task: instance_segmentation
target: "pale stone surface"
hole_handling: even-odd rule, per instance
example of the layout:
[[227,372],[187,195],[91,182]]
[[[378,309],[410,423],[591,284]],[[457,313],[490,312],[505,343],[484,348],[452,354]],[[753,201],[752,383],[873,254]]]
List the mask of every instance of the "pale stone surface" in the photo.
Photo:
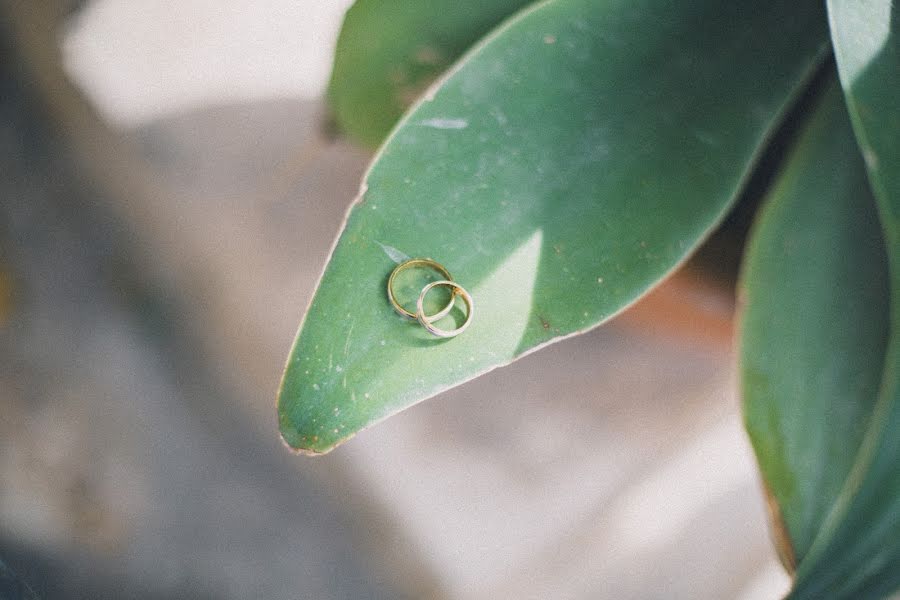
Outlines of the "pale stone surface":
[[[180,330],[179,290],[161,289],[134,263],[131,225],[111,217],[103,192],[75,169],[70,150],[47,125],[47,117],[6,65],[0,66],[0,152],[0,267],[13,286],[11,308],[0,328],[0,556],[46,599],[208,598],[393,598],[405,596],[375,567],[357,519],[370,529],[379,523],[379,515],[351,511],[341,497],[336,475],[327,486],[289,457],[270,428],[262,437],[233,409],[235,391],[220,383],[188,334]],[[0,35],[0,54],[7,50]]]
[[62,44],[67,70],[87,93],[107,120],[122,125],[135,126],[211,103],[261,101],[284,98],[316,98],[324,91],[338,26],[351,0],[194,0],[187,2],[180,0],[92,0],[67,28]]

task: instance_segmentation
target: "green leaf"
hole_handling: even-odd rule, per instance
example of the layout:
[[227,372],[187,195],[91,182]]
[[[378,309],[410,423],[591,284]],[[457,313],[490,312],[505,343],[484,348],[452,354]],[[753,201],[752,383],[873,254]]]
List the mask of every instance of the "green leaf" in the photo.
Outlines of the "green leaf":
[[785,527],[780,553],[789,566],[803,561],[833,506],[853,466],[876,401],[887,346],[889,323],[887,261],[874,199],[869,192],[865,169],[857,149],[836,80],[832,82],[792,152],[755,226],[742,275],[746,306],[742,319],[740,376],[746,423],[769,493],[779,509],[774,516],[776,530]]
[[375,146],[383,140],[408,106],[422,94],[430,83],[466,50],[502,20],[532,0],[488,0],[475,3],[452,0],[357,0],[347,12],[338,41],[333,69],[328,91],[328,100],[338,127],[366,145]]
[[[828,0],[832,39],[841,80],[856,135],[870,175],[873,191],[880,202],[885,231],[890,244],[896,249],[900,243],[900,40],[900,9],[889,0]],[[900,264],[894,267],[895,278],[900,279]],[[900,254],[892,256],[892,261],[900,260]]]
[[[773,0],[752,5],[707,0],[701,2],[554,0],[518,14],[473,51],[428,99],[419,104],[396,129],[374,162],[353,205],[288,360],[279,397],[281,435],[292,448],[323,453],[370,424],[563,337],[589,329],[620,312],[681,263],[728,210],[780,115],[819,63],[825,43],[825,15],[818,1]],[[464,335],[445,341],[431,339],[419,325],[397,318],[388,304],[384,285],[398,254],[440,260],[475,299],[475,319]]]
[[877,403],[864,440],[850,476],[807,556],[798,568],[792,598],[881,598],[900,589],[900,461],[900,225],[900,110],[900,13],[887,0],[830,0],[828,4],[832,35],[841,81],[857,139],[866,164],[872,189],[878,202],[890,269],[890,339]]

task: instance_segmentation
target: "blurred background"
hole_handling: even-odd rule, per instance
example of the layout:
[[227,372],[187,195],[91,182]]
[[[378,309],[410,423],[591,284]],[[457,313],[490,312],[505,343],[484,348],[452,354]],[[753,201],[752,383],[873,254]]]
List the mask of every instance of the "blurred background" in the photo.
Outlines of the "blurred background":
[[724,289],[697,284],[690,265],[622,318],[584,336],[565,341],[410,409],[318,459],[294,456],[280,444],[273,397],[292,338],[370,154],[330,133],[322,100],[338,29],[349,0],[195,0],[0,0],[0,558],[43,598],[137,599],[526,598],[776,598],[789,586],[769,542],[761,487],[739,414],[729,337],[734,301]]

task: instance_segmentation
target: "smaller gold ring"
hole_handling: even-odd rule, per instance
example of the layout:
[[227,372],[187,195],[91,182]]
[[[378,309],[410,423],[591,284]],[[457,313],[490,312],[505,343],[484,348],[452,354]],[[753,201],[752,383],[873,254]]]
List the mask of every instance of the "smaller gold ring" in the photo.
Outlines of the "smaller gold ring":
[[[446,280],[432,282],[426,285],[422,290],[417,300],[417,307],[416,318],[423,327],[432,334],[438,337],[447,338],[454,337],[460,334],[467,329],[471,322],[473,317],[474,305],[471,295],[460,285],[454,281]],[[458,295],[462,298],[467,308],[467,312],[465,320],[462,325],[455,329],[451,330],[447,330],[441,329],[433,325],[433,321],[440,319],[436,316],[425,316],[423,306],[424,300],[428,292],[433,288],[438,286],[449,287],[456,293],[451,296],[451,307],[455,302],[455,296]]]
[[[417,315],[409,311],[402,307],[396,298],[394,291],[394,283],[395,277],[402,271],[417,266],[421,266],[428,267],[438,272],[447,280],[452,281],[452,277],[448,270],[441,264],[431,259],[423,258],[413,258],[405,261],[397,265],[392,272],[387,283],[387,291],[389,300],[394,310],[400,315],[413,320],[417,319]],[[454,305],[456,290],[453,290],[450,300],[447,306],[437,313],[428,317],[430,319],[437,320],[447,315],[452,309]]]

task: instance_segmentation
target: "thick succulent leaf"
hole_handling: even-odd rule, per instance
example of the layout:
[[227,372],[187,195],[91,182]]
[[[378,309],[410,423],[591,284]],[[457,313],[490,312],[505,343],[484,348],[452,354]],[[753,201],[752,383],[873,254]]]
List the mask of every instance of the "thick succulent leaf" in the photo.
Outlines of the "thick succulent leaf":
[[[888,0],[828,0],[828,6],[832,38],[841,81],[857,138],[868,168],[874,193],[881,203],[884,225],[889,242],[896,248],[900,241],[900,43],[900,7]],[[894,256],[891,260],[900,260],[900,256]]]
[[891,309],[890,340],[877,404],[859,455],[849,479],[804,561],[798,567],[792,598],[882,598],[900,589],[900,420],[900,220],[900,56],[900,13],[888,0],[830,0],[828,4],[833,42],[842,84],[858,142],[867,167],[872,189],[878,201],[890,268]]
[[347,13],[339,36],[328,94],[329,104],[338,128],[366,145],[375,146],[383,140],[408,106],[424,92],[428,85],[454,61],[503,19],[533,0],[488,0],[477,2],[461,2],[453,0],[357,0]]
[[[650,0],[597,3],[592,0],[554,0],[519,13],[474,50],[396,129],[372,165],[327,267],[288,360],[278,402],[281,433],[290,447],[322,453],[366,426],[564,336],[590,329],[623,309],[676,267],[726,213],[780,115],[819,63],[826,40],[824,8],[817,1],[773,0],[748,5],[711,0],[689,3]],[[447,341],[431,339],[420,326],[397,318],[386,301],[385,282],[399,255],[437,258],[474,295],[474,322],[465,334]]]
[[851,125],[835,78],[793,150],[754,228],[742,276],[745,302],[740,338],[741,384],[746,424],[770,495],[777,510],[772,514],[781,556],[790,567],[804,559],[842,489],[857,456],[877,398],[888,340],[889,322],[887,259],[874,199],[869,191],[865,168],[853,140]]

